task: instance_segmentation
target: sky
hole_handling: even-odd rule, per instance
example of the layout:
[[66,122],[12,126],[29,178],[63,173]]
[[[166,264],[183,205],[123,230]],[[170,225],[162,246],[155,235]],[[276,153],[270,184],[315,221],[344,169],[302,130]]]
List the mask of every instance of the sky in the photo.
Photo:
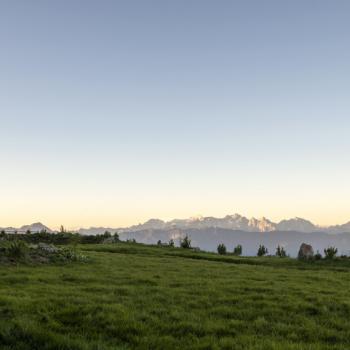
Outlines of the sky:
[[298,216],[307,218],[322,226],[350,221],[350,2],[339,0],[284,0],[218,0],[137,0],[114,1],[66,0],[54,1],[0,0],[0,226],[17,226],[40,221],[51,227],[126,226],[154,218],[170,219],[197,216],[222,216],[238,212],[249,217],[267,217],[274,220]]

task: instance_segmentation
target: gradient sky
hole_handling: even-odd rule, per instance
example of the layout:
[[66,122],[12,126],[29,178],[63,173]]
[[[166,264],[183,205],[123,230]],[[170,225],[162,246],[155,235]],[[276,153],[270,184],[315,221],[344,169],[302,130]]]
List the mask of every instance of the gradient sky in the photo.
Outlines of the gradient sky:
[[137,223],[153,217],[167,219],[193,216],[198,214],[220,216],[237,212],[247,216],[266,216],[276,221],[286,217],[302,216],[323,225],[350,221],[350,2],[346,0],[241,1],[171,0],[80,1],[74,0],[38,1],[1,0],[0,5],[0,200],[0,226],[19,225],[39,221],[55,228],[61,224],[73,228],[92,225],[121,226]]

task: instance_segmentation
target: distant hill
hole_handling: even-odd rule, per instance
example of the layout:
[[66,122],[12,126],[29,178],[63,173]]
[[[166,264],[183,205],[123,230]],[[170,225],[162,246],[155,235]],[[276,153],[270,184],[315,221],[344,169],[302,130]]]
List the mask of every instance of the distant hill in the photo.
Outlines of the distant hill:
[[19,230],[22,231],[27,231],[29,230],[33,232],[41,232],[39,231],[54,232],[51,229],[39,222],[38,223],[34,223],[30,225],[26,225],[22,226]]
[[35,232],[45,231],[50,233],[55,232],[43,224],[39,222],[29,225],[25,225],[18,228],[12,227],[1,227],[0,230],[4,230],[7,232],[13,232],[17,231],[20,232],[24,232],[28,231]]

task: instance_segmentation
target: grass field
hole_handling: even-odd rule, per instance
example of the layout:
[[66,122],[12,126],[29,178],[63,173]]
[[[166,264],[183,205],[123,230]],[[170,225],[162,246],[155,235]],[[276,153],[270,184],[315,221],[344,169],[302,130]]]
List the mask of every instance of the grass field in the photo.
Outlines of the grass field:
[[266,258],[242,258],[160,247],[148,247],[137,244],[120,243],[115,245],[86,245],[78,247],[90,258],[88,262],[62,265],[19,266],[0,266],[0,339],[1,349],[280,349],[350,349],[350,261],[317,261],[308,263],[290,259]]

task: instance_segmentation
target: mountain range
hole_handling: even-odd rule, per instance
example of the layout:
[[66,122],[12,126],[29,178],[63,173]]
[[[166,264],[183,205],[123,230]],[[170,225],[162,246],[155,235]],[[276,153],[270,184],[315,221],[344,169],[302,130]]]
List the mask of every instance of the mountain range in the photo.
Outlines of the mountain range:
[[350,222],[342,225],[337,225],[326,227],[321,227],[314,224],[311,221],[298,217],[290,219],[286,219],[276,223],[264,217],[260,219],[244,217],[238,214],[228,215],[222,218],[208,217],[198,217],[186,219],[176,219],[169,221],[165,221],[158,219],[150,219],[144,223],[124,228],[114,228],[92,227],[88,229],[80,229],[78,233],[85,234],[94,234],[103,232],[107,230],[122,232],[134,232],[146,230],[190,229],[205,229],[210,228],[236,230],[248,232],[263,232],[286,231],[293,231],[307,233],[314,232],[339,233],[350,232]]
[[[312,245],[315,251],[323,252],[324,248],[331,246],[337,247],[340,254],[350,255],[350,223],[325,227],[318,226],[307,220],[300,218],[295,218],[281,221],[276,223],[266,218],[259,219],[253,218],[249,219],[238,214],[233,214],[222,218],[208,217],[201,217],[185,219],[177,219],[169,221],[154,219],[149,220],[144,223],[124,228],[99,227],[81,228],[77,232],[84,235],[91,234],[100,234],[108,231],[112,233],[118,232],[122,240],[133,239],[141,243],[154,244],[158,241],[167,242],[172,238],[178,246],[180,238],[188,235],[192,241],[192,245],[208,251],[215,251],[219,243],[224,243],[230,252],[237,243],[243,245],[243,255],[255,255],[259,244],[264,244],[272,255],[278,245],[283,246],[291,256],[296,256],[301,243],[307,243]],[[9,232],[25,232],[29,230],[33,232],[44,230],[48,232],[56,232],[41,223],[37,223],[30,225],[26,225],[19,228],[0,228]]]
[[[191,229],[206,229],[210,228],[217,229],[237,230],[247,232],[262,232],[289,231],[305,233],[317,232],[332,233],[350,233],[350,222],[340,225],[336,225],[325,227],[317,226],[310,221],[302,218],[297,217],[289,219],[285,219],[277,223],[270,220],[264,217],[260,219],[244,217],[238,214],[233,214],[221,218],[211,217],[194,217],[187,219],[176,219],[168,221],[164,221],[159,219],[152,219],[140,224],[122,228],[104,227],[100,227],[80,228],[77,232],[81,234],[99,234],[107,231],[123,233],[131,232],[135,232],[147,230],[161,230],[178,229],[182,230]],[[35,232],[44,230],[48,232],[56,232],[38,221],[30,225],[25,225],[19,228],[11,227],[0,227],[0,230],[24,232],[28,230]]]

